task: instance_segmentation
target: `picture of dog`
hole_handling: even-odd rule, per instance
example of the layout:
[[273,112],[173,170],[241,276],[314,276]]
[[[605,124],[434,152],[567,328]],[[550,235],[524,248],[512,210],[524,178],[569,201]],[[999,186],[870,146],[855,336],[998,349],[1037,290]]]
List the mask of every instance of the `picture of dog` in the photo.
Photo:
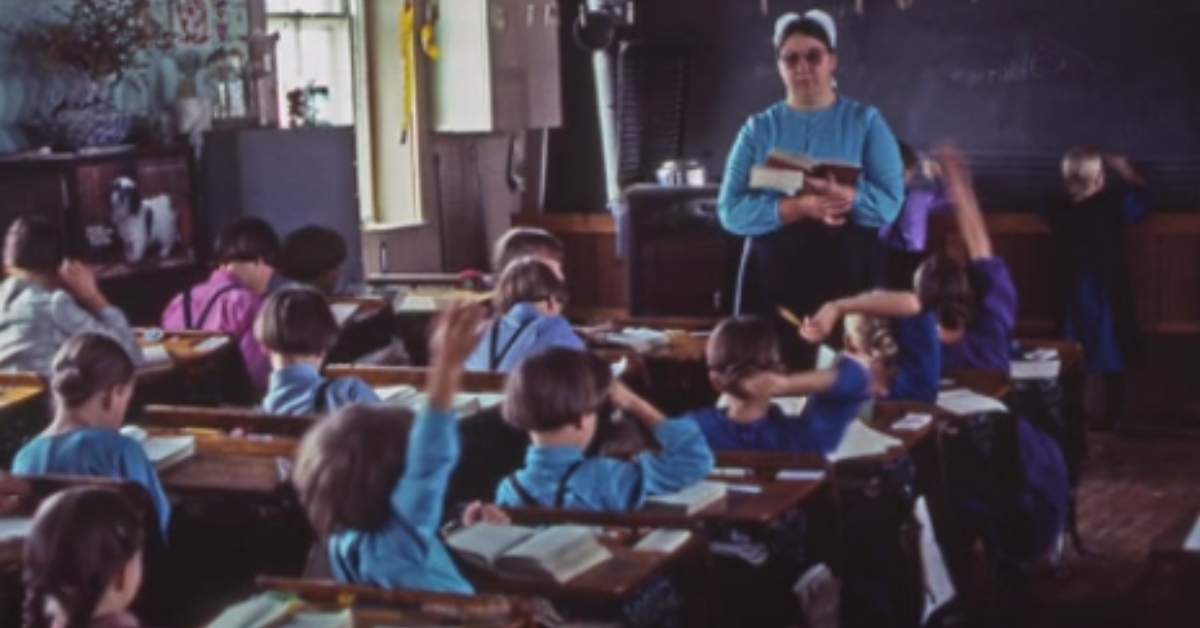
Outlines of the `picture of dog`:
[[143,198],[135,182],[126,176],[113,179],[110,197],[111,219],[124,246],[125,261],[134,264],[144,261],[149,251],[157,247],[158,258],[169,258],[180,243],[177,217],[169,195],[158,195],[148,199]]

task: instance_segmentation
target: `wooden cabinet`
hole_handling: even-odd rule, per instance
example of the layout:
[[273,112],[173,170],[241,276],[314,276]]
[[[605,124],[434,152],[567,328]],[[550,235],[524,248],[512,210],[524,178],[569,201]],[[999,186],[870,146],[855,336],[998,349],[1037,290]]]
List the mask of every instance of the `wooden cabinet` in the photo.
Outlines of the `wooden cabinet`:
[[154,321],[171,294],[191,279],[195,272],[195,228],[193,216],[193,194],[188,153],[183,150],[152,149],[119,151],[87,156],[63,155],[0,160],[0,230],[6,231],[13,220],[24,215],[41,215],[61,226],[69,256],[92,266],[114,302],[126,308],[131,318]]
[[441,16],[436,28],[442,57],[431,63],[434,130],[447,133],[491,133],[560,126],[562,121],[560,84],[558,0],[458,0],[440,4]]

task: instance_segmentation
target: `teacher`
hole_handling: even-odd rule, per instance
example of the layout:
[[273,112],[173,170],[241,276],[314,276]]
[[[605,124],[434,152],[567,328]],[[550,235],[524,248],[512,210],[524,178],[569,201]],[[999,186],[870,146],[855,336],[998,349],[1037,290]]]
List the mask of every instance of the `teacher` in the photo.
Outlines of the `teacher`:
[[[878,284],[884,253],[877,233],[900,213],[904,197],[903,168],[897,141],[877,109],[842,96],[836,91],[837,33],[833,19],[826,13],[815,9],[802,15],[788,13],[776,21],[774,41],[778,67],[788,98],[751,117],[739,133],[726,167],[717,210],[725,230],[746,237],[739,287],[739,313],[752,312],[772,321],[778,330],[786,364],[791,369],[813,368],[817,351],[800,340],[795,329],[777,313],[780,305],[800,316],[812,315],[826,301],[869,290]],[[765,163],[772,150],[781,150],[823,161],[848,163],[862,167],[857,186],[840,185],[832,179],[808,177],[802,194],[793,197],[749,187],[751,168]]]

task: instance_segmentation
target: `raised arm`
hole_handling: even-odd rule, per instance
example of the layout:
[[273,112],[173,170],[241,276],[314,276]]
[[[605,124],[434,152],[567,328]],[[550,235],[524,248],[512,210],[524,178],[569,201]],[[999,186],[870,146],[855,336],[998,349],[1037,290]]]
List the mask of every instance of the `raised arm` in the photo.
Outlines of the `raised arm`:
[[888,318],[905,318],[918,315],[921,311],[921,302],[913,292],[898,292],[876,291],[833,301],[826,304],[813,316],[806,318],[800,330],[801,336],[810,343],[822,342],[833,330],[842,317],[849,314],[858,314]]
[[938,149],[938,161],[942,171],[948,196],[954,208],[960,233],[966,245],[969,258],[975,260],[993,258],[992,245],[970,178],[970,174],[961,152],[953,145],[944,145]]

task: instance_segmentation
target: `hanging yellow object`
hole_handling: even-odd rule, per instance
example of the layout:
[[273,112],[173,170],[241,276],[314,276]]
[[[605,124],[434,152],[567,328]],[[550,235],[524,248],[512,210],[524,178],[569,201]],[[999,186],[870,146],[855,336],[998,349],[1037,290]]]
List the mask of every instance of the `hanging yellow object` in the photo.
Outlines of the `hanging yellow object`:
[[403,5],[400,22],[400,45],[404,76],[404,118],[401,136],[401,143],[406,143],[410,134],[414,117],[416,84],[415,59],[415,40],[414,36],[415,20],[415,3],[411,0],[407,0]]
[[440,57],[440,48],[436,41],[436,28],[439,17],[439,9],[437,3],[431,0],[427,5],[426,18],[421,30],[421,39],[422,47],[426,55],[432,60],[437,61]]

